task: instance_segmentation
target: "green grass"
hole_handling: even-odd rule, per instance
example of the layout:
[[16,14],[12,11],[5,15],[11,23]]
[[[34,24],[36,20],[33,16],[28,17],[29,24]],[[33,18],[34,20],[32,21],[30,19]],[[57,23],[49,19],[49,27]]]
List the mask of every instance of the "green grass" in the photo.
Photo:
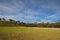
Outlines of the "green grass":
[[60,40],[60,30],[56,30],[49,28],[38,28],[26,27],[0,27],[0,40]]

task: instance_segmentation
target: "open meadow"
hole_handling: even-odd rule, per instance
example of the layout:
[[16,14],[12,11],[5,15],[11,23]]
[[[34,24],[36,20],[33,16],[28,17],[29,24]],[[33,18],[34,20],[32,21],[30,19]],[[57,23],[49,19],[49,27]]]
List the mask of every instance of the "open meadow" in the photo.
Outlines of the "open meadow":
[[43,28],[31,27],[0,27],[0,40],[60,40],[60,28]]

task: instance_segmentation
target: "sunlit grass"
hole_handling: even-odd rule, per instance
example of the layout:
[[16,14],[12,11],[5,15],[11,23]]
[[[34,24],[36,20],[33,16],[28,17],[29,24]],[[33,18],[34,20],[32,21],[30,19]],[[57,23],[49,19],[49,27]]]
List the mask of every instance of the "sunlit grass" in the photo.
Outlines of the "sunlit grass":
[[36,28],[32,27],[34,28],[30,27],[0,27],[0,40],[60,40],[60,30],[54,30],[50,28],[40,28],[34,27]]

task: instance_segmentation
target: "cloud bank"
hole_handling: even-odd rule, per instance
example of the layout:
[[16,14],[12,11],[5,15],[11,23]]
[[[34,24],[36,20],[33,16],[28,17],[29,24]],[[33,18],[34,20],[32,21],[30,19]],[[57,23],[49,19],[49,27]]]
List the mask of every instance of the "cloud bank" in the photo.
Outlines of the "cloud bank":
[[[26,22],[33,22],[45,20],[43,21],[45,22],[49,21],[47,22],[60,20],[60,0],[0,0],[0,18],[4,18],[8,19],[12,18],[10,19],[18,20]],[[45,21],[46,20],[48,21]]]

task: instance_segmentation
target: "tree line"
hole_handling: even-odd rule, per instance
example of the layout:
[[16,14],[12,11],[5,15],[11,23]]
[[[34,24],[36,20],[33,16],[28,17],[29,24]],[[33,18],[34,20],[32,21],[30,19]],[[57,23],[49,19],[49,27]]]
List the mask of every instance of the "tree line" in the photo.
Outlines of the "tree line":
[[60,28],[60,22],[52,23],[46,22],[48,23],[41,22],[43,23],[35,23],[37,22],[33,23],[27,23],[19,21],[16,21],[12,19],[7,20],[4,18],[0,18],[0,26],[19,26],[32,27],[40,27],[53,28]]

